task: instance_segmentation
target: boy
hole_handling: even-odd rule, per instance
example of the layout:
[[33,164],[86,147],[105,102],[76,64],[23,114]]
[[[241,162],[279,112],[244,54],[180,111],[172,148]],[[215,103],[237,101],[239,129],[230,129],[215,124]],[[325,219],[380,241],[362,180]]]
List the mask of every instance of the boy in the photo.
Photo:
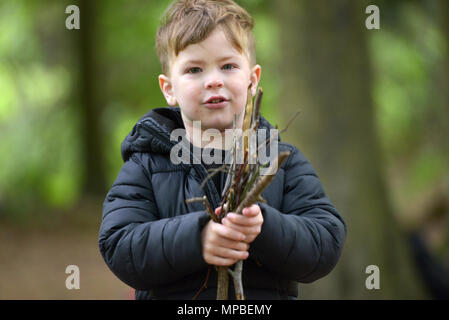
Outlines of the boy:
[[[244,260],[243,275],[243,287],[247,299],[288,299],[298,297],[298,282],[311,282],[328,274],[336,264],[341,253],[346,234],[345,224],[326,196],[314,170],[297,148],[291,145],[278,142],[279,151],[291,151],[290,155],[262,195],[266,201],[244,209],[243,215],[228,214],[221,224],[211,221],[202,203],[186,203],[185,199],[206,196],[213,207],[218,209],[226,177],[224,173],[207,180],[201,188],[211,166],[204,163],[174,163],[171,151],[178,142],[169,137],[174,130],[185,129],[185,135],[190,143],[190,161],[195,157],[195,151],[219,153],[225,156],[227,147],[222,145],[236,118],[236,126],[241,129],[248,90],[255,95],[262,68],[255,63],[254,42],[252,33],[253,21],[246,11],[230,0],[180,0],[169,7],[157,34],[156,45],[163,72],[159,77],[160,88],[171,108],[154,109],[140,119],[122,145],[122,156],[125,163],[105,200],[99,238],[100,251],[110,269],[124,282],[136,289],[136,299],[216,299],[217,273],[213,266],[231,266],[239,260]],[[200,133],[212,129],[222,135],[204,148],[204,141],[195,139],[195,123],[199,124]],[[265,119],[261,118],[260,128],[272,128]],[[230,280],[229,297],[233,298],[233,286]]]

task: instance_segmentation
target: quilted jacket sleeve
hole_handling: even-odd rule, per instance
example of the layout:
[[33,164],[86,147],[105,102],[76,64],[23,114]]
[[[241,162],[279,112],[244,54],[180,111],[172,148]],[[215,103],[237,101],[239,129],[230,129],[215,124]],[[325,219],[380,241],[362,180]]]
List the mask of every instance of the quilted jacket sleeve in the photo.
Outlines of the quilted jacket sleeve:
[[107,265],[117,277],[132,287],[139,290],[147,290],[159,284],[175,281],[191,273],[199,270],[207,265],[202,256],[200,236],[202,227],[208,222],[208,216],[203,210],[171,218],[159,219],[150,178],[142,163],[142,154],[134,154],[130,159],[126,161],[104,201],[102,221],[99,234],[99,243],[100,251]]
[[298,149],[292,147],[292,153],[287,161],[283,166],[285,173],[284,192],[281,211],[263,203],[259,204],[262,210],[264,221],[261,232],[252,244],[250,254],[268,268],[290,279],[294,279],[300,282],[311,282],[328,274],[335,266],[341,254],[346,235],[346,226],[343,220],[324,193],[323,187],[314,170]]

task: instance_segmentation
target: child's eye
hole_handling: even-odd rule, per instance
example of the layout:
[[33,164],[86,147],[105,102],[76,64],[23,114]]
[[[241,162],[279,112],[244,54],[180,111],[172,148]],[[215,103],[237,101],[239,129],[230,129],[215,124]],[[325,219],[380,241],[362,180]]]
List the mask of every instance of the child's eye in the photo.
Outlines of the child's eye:
[[187,71],[187,72],[192,74],[196,73],[201,72],[201,69],[198,67],[191,67],[193,68],[189,68]]
[[231,64],[227,64],[222,67],[222,68],[226,70],[230,70],[234,68],[235,68],[235,66]]

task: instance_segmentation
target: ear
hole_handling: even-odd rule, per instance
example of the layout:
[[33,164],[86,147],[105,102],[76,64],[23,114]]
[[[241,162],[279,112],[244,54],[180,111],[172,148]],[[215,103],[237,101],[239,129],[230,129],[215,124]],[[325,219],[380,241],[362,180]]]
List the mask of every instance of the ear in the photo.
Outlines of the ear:
[[252,68],[250,76],[251,86],[251,91],[253,96],[255,96],[257,91],[257,87],[260,80],[261,74],[261,67],[260,65],[256,65]]
[[160,88],[169,106],[175,106],[178,104],[174,95],[172,83],[171,84],[170,78],[163,74],[162,74],[158,76],[158,77]]

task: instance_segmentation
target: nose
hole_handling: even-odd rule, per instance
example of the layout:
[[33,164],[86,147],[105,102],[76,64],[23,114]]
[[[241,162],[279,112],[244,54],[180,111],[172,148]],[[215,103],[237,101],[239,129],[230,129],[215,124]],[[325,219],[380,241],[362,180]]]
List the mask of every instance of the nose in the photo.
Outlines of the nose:
[[219,88],[223,87],[223,81],[219,76],[215,75],[214,75],[208,79],[205,84],[206,89]]

